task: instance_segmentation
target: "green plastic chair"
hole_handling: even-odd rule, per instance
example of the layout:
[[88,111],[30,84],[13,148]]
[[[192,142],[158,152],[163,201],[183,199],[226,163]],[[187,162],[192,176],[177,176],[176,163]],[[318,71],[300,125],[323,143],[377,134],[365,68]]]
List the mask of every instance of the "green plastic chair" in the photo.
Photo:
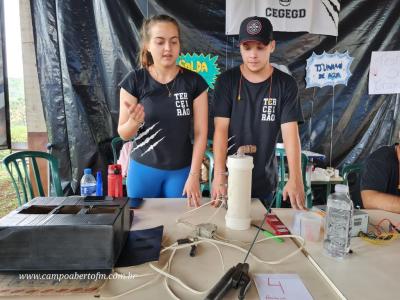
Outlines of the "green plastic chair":
[[213,140],[212,139],[208,139],[207,142],[206,150],[204,155],[209,161],[208,180],[208,182],[204,182],[200,184],[200,189],[202,194],[204,192],[202,191],[207,191],[210,193],[211,193],[212,181],[213,176],[214,160],[212,148],[213,144]]
[[205,157],[207,157],[209,161],[208,180],[208,182],[203,183],[200,185],[201,189],[202,194],[204,192],[202,191],[207,191],[211,193],[212,181],[213,171],[214,163],[214,159],[213,154],[210,149],[207,149],[205,152]]
[[363,205],[361,195],[360,187],[361,173],[363,165],[358,163],[359,164],[352,164],[346,165],[342,168],[341,173],[342,178],[343,176],[343,184],[346,184],[349,188],[350,198],[352,199],[355,208],[364,208]]
[[[279,208],[282,204],[283,194],[283,190],[285,186],[286,182],[285,173],[286,175],[285,158],[285,149],[280,148],[276,148],[275,151],[276,155],[278,158],[278,184],[276,194],[276,199],[275,206]],[[303,152],[301,155],[301,165],[304,189],[306,200],[306,204],[307,208],[312,208],[312,193],[311,186],[307,183],[306,176],[306,172],[308,161],[307,157]]]
[[362,166],[361,164],[348,164],[350,165],[345,165],[342,169],[343,184],[344,184],[348,185],[349,175],[353,173],[357,173],[358,174],[361,172]]
[[280,148],[276,148],[275,151],[276,155],[278,159],[278,182],[276,194],[275,206],[279,208],[282,204],[283,192],[284,187],[286,183],[285,176],[286,172],[285,171],[285,150]]
[[[29,171],[28,164],[32,167],[33,171],[34,180],[36,183],[38,195],[44,197],[45,195],[37,162],[37,159],[44,159],[48,161],[50,167],[51,179],[51,185],[49,195],[53,190],[57,196],[63,196],[61,184],[58,171],[58,162],[56,158],[49,153],[37,151],[20,151],[7,156],[3,159],[3,163],[12,180],[12,183],[17,195],[19,205],[26,203],[35,197],[33,189],[33,182]],[[12,171],[13,167],[15,170],[16,176]],[[20,183],[21,191],[18,186],[17,182]]]

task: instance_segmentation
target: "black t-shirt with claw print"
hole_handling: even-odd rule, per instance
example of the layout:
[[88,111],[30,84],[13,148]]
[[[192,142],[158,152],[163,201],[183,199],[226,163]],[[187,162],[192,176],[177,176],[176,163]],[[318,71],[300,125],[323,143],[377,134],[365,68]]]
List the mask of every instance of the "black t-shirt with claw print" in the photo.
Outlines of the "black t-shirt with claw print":
[[145,113],[144,125],[139,129],[137,134],[134,138],[131,155],[131,159],[148,166],[160,169],[169,170],[177,170],[191,165],[192,151],[192,145],[190,137],[191,125],[191,121],[193,117],[193,101],[203,92],[208,88],[206,81],[198,74],[192,71],[182,68],[174,79],[166,85],[160,83],[153,78],[145,68],[135,70],[126,75],[119,85],[121,87],[138,99],[138,103],[143,105]]

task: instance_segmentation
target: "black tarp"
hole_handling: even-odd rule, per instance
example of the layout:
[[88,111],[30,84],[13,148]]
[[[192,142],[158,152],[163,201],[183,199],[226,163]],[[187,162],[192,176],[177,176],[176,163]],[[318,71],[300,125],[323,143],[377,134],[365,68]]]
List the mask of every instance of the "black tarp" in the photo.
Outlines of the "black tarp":
[[[218,55],[218,65],[222,71],[238,64],[240,60],[236,36],[225,37],[225,1],[187,0],[165,1],[65,0],[31,0],[40,87],[50,141],[55,145],[53,152],[61,161],[61,178],[66,181],[71,181],[74,190],[85,166],[105,170],[105,165],[111,161],[110,140],[116,134],[119,104],[117,84],[125,74],[136,65],[139,29],[144,17],[162,13],[175,17],[181,25],[183,53],[200,53]],[[368,76],[371,51],[400,50],[400,0],[363,0],[353,1],[341,1],[339,37],[316,35],[305,33],[276,33],[277,48],[270,60],[276,63],[286,65],[298,82],[303,110],[306,122],[300,127],[302,148],[329,155],[332,97],[334,91],[335,101],[333,139],[333,165],[337,166],[361,160],[379,145],[390,143],[395,135],[396,114],[399,104],[395,95],[368,95]],[[305,72],[306,60],[314,52],[320,54],[324,52],[348,51],[354,59],[351,68],[352,75],[347,86],[316,88],[305,89]]]
[[6,59],[5,42],[4,5],[3,0],[0,0],[0,149],[7,149],[11,148],[10,124],[9,111],[8,86],[7,81]]

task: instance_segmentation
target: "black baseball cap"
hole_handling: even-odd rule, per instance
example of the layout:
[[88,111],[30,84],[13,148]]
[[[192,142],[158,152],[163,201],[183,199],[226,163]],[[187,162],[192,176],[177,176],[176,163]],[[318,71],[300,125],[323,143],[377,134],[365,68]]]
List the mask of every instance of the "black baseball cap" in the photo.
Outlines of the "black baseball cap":
[[252,16],[254,17],[249,17],[243,20],[240,26],[239,37],[239,42],[240,44],[244,42],[251,41],[256,41],[260,42],[264,44],[268,44],[273,38],[273,27],[270,21],[266,17],[262,17]]

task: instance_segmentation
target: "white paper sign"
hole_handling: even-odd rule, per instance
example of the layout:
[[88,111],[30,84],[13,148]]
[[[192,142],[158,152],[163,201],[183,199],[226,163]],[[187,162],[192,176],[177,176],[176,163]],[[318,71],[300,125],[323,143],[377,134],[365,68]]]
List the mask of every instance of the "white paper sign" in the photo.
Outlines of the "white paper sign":
[[342,53],[336,52],[331,54],[324,51],[322,55],[318,55],[313,52],[311,57],[307,59],[306,72],[306,88],[315,87],[334,86],[340,84],[346,85],[351,75],[350,68],[353,58],[349,56],[348,51]]
[[254,280],[257,288],[260,300],[312,300],[312,297],[297,274],[255,274]]
[[369,77],[369,94],[395,94],[400,93],[400,51],[384,51],[380,52],[372,52],[371,59]]

